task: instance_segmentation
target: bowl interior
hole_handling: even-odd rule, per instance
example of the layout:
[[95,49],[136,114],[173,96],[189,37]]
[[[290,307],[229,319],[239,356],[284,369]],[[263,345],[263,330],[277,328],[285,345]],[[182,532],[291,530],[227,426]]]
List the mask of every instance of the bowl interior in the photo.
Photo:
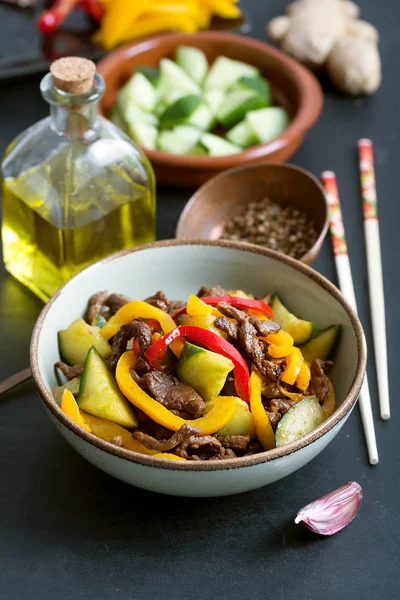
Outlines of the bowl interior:
[[289,66],[279,59],[279,52],[265,44],[263,48],[271,48],[271,52],[261,51],[259,47],[248,44],[248,40],[238,35],[233,35],[211,32],[206,34],[182,35],[177,34],[161,36],[154,39],[118,50],[99,63],[99,71],[106,80],[106,91],[100,105],[103,111],[107,115],[116,102],[118,90],[131,75],[136,67],[143,65],[155,67],[159,65],[160,60],[164,58],[174,59],[175,51],[179,45],[186,44],[200,48],[205,53],[210,64],[219,56],[223,55],[233,59],[247,62],[259,68],[263,75],[271,81],[273,89],[275,103],[284,106],[293,117],[296,113],[300,100],[300,88],[298,82]]
[[302,169],[288,165],[266,163],[241,167],[223,173],[213,179],[196,192],[185,208],[178,223],[176,234],[177,238],[197,238],[218,239],[222,236],[226,222],[243,211],[250,202],[258,201],[267,197],[282,206],[291,205],[302,211],[314,222],[318,236],[315,246],[321,244],[328,228],[328,212],[325,194],[319,182],[312,176]]
[[[47,309],[39,332],[37,351],[38,367],[45,386],[49,392],[57,384],[53,365],[59,358],[57,339],[57,331],[66,327],[75,319],[83,315],[89,298],[93,293],[104,289],[121,293],[140,300],[162,288],[171,299],[185,299],[202,285],[221,285],[228,289],[242,288],[258,297],[277,290],[290,309],[303,318],[311,320],[322,328],[334,323],[341,324],[342,328],[332,373],[338,405],[343,403],[356,376],[360,353],[354,328],[349,314],[339,300],[315,280],[313,272],[301,265],[296,269],[274,253],[259,250],[253,246],[230,244],[215,245],[211,243],[170,241],[158,243],[154,246],[126,252],[93,265],[74,278],[60,291]],[[35,348],[33,348],[33,358],[35,361]]]

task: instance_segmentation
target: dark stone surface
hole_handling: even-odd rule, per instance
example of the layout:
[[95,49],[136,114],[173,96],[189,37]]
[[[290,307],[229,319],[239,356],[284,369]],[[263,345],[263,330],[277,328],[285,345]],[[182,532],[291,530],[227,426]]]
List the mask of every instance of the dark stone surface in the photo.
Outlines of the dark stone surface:
[[[380,456],[378,467],[368,465],[358,410],[354,411],[340,434],[318,458],[291,477],[258,491],[223,499],[180,499],[164,497],[136,489],[110,478],[78,456],[60,437],[45,416],[31,381],[0,399],[0,597],[5,599],[34,600],[184,599],[248,599],[331,600],[394,598],[400,597],[399,566],[400,523],[399,518],[400,487],[398,431],[400,422],[394,375],[397,367],[396,335],[399,330],[398,162],[400,153],[398,108],[400,39],[398,33],[400,10],[399,0],[360,0],[362,16],[376,25],[380,32],[384,74],[383,86],[374,97],[357,100],[341,97],[326,84],[326,99],[323,116],[292,161],[318,175],[325,168],[337,171],[359,309],[371,350],[370,324],[355,143],[361,137],[372,137],[375,144],[385,284],[393,418],[388,422],[379,421],[373,355],[370,351],[369,374]],[[1,270],[0,275],[0,379],[26,367],[31,330],[42,303]],[[364,499],[360,512],[352,525],[332,538],[320,538],[292,522],[299,507],[352,479],[363,485]],[[48,113],[39,93],[39,76],[0,84],[1,152],[16,134]],[[158,195],[158,238],[173,237],[178,216],[191,192],[160,189]],[[252,35],[264,40],[263,26],[269,19],[282,11],[285,1],[242,0],[253,19]],[[327,240],[315,267],[335,282],[330,245]],[[0,37],[1,53],[7,53],[3,33]],[[1,30],[7,30],[7,21],[1,21]],[[29,36],[20,43],[30,44]]]

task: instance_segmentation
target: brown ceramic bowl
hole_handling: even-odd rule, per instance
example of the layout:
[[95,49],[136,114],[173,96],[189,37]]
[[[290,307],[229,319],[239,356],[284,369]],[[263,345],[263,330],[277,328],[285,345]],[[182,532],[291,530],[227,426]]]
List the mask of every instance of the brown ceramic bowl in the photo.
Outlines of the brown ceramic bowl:
[[98,71],[104,77],[106,84],[106,91],[101,102],[101,111],[106,115],[111,111],[116,101],[118,91],[138,65],[158,66],[161,59],[166,57],[173,58],[176,48],[183,44],[195,46],[203,50],[211,64],[219,54],[246,62],[259,68],[264,76],[271,81],[274,92],[274,99],[276,103],[287,108],[293,119],[286,131],[276,139],[266,144],[255,146],[235,155],[222,157],[186,156],[169,154],[164,152],[145,150],[153,166],[158,182],[183,187],[192,187],[200,185],[223,170],[247,163],[258,162],[267,159],[274,161],[284,161],[294,154],[302,142],[305,135],[319,117],[323,103],[323,95],[318,81],[307,69],[280,51],[264,43],[244,36],[217,32],[203,32],[194,34],[166,34],[141,42],[125,46],[112,52],[98,63]]
[[312,264],[319,253],[329,225],[327,200],[322,185],[311,173],[301,168],[286,164],[274,163],[265,163],[242,166],[223,172],[202,186],[192,197],[186,205],[180,217],[176,232],[176,237],[182,239],[198,238],[215,240],[223,237],[225,223],[244,210],[249,203],[267,197],[283,206],[292,205],[308,215],[315,225],[318,236],[314,244],[300,260],[307,264]]

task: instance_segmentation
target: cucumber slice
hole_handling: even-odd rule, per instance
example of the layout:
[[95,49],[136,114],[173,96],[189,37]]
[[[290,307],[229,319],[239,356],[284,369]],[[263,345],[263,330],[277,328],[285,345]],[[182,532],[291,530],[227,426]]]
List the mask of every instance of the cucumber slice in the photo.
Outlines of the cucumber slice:
[[160,127],[169,129],[186,121],[190,118],[197,108],[205,102],[199,95],[188,95],[179,99],[168,107],[160,117]]
[[84,363],[89,350],[93,345],[103,358],[107,358],[111,353],[111,348],[109,344],[100,334],[99,328],[88,325],[82,318],[78,318],[66,329],[58,332],[58,342],[61,359],[71,365]]
[[181,125],[176,127],[171,131],[164,131],[160,133],[158,140],[158,146],[160,150],[174,154],[179,154],[181,155],[190,153],[199,141],[201,134],[199,130],[193,127]]
[[209,133],[205,133],[207,134],[203,134],[200,140],[201,144],[207,151],[208,155],[213,156],[223,156],[235,154],[241,152],[241,148],[234,145],[220,137]]
[[290,334],[293,338],[295,345],[303,344],[309,340],[317,331],[316,326],[311,322],[299,319],[286,308],[281,301],[277,293],[272,297],[271,307],[274,313],[273,320],[280,324],[283,330]]
[[95,347],[91,347],[86,358],[80,384],[79,392],[77,403],[80,409],[94,416],[110,420],[124,427],[131,429],[138,426],[137,420],[132,406],[129,402],[121,393],[114,378],[103,359],[97,351]]
[[265,104],[267,107],[272,105],[272,101],[271,86],[268,80],[261,77],[253,77],[243,76],[235,83],[235,88],[243,90],[250,90],[254,92],[264,98]]
[[217,120],[226,128],[231,128],[244,119],[247,113],[254,110],[262,108],[266,106],[264,98],[249,90],[236,90],[238,91],[233,91],[227,96],[217,112]]
[[144,66],[140,66],[136,68],[136,73],[140,73],[144,75],[149,82],[155,87],[157,87],[159,80],[160,76],[160,72],[158,68],[154,67]]
[[253,131],[246,121],[242,121],[229,131],[227,132],[226,137],[227,140],[232,143],[243,148],[246,148],[257,144],[258,142],[257,138]]
[[297,440],[312,431],[324,421],[325,417],[321,406],[318,400],[315,396],[310,396],[299,402],[285,413],[278,424],[275,435],[276,441],[276,447],[280,447]]
[[140,145],[146,148],[153,150],[156,148],[158,135],[158,130],[152,125],[145,123],[139,123],[133,124],[130,128],[130,134],[134,141],[135,141]]
[[253,66],[239,61],[233,60],[223,56],[219,56],[213,64],[205,80],[204,85],[205,90],[217,89],[228,90],[240,77],[245,76],[254,77],[259,75],[259,70]]
[[96,313],[93,318],[91,324],[93,326],[95,326],[101,329],[106,323],[106,318],[105,320],[104,316],[99,313]]
[[189,152],[188,154],[196,156],[207,156],[208,153],[207,152],[205,148],[200,144],[196,144]]
[[218,110],[225,98],[225,94],[222,90],[218,89],[213,89],[204,92],[203,96],[205,101],[211,109],[214,116],[216,115]]
[[57,386],[52,389],[53,396],[56,402],[61,406],[62,397],[65,390],[69,390],[73,394],[78,394],[80,385],[80,378],[76,377],[68,382],[61,386]]
[[306,360],[311,363],[318,358],[324,360],[328,359],[336,341],[340,329],[340,325],[333,325],[323,330],[305,344],[299,347]]
[[210,107],[206,104],[202,104],[195,110],[189,118],[185,121],[187,124],[197,128],[203,131],[210,131],[214,127],[215,123],[215,119],[212,111]]
[[208,62],[204,53],[198,48],[186,46],[179,46],[176,52],[176,63],[199,85],[201,85],[205,78],[208,70]]
[[154,113],[158,119],[163,113],[164,113],[168,106],[163,100],[159,101],[154,110]]
[[160,62],[160,77],[158,89],[160,96],[168,105],[172,102],[171,97],[175,101],[177,98],[177,94],[181,96],[186,95],[200,95],[200,87],[187,75],[185,71],[170,59],[162,59]]
[[246,116],[246,120],[256,135],[259,143],[266,143],[274,139],[286,130],[286,129],[290,123],[290,118],[288,112],[282,107],[270,107],[262,109],[248,112]]
[[158,121],[157,117],[153,114],[149,112],[145,112],[135,104],[131,103],[123,109],[121,107],[120,111],[124,120],[126,124],[125,127],[129,134],[129,128],[136,124],[141,123],[146,123],[150,125],[156,126],[158,125]]
[[126,108],[131,103],[133,103],[143,110],[150,112],[153,110],[157,102],[157,94],[155,88],[143,74],[137,71],[124,86],[119,93],[119,102],[122,108]]

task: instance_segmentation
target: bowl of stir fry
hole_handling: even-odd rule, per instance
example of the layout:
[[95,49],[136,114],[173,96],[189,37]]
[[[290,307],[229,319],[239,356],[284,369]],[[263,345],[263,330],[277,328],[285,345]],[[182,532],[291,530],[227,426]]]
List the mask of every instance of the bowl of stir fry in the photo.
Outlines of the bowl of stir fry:
[[255,489],[279,479],[300,468],[320,452],[340,430],[356,402],[365,372],[366,355],[364,336],[359,321],[335,287],[318,274],[298,261],[258,246],[230,241],[189,241],[171,240],[139,247],[100,261],[71,279],[44,308],[36,324],[31,345],[31,368],[48,416],[68,442],[88,460],[111,475],[139,487],[163,493],[187,496],[220,496]]

